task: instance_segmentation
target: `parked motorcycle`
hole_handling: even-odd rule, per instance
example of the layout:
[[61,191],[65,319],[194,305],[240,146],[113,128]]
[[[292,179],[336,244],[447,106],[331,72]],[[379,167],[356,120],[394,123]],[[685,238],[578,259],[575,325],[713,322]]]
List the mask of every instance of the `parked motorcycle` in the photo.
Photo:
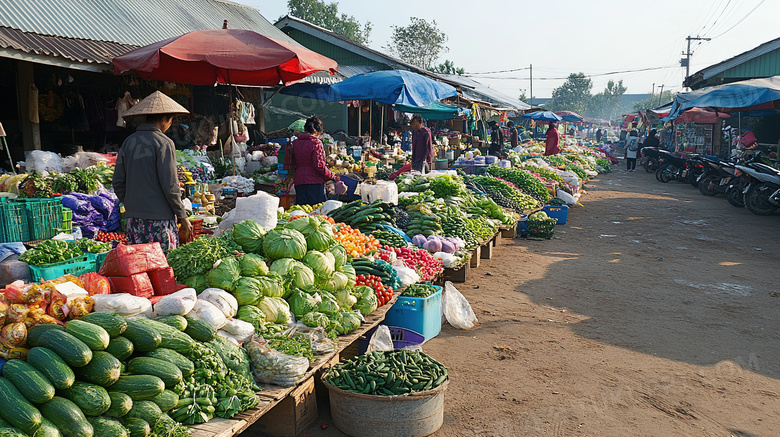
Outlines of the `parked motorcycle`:
[[699,191],[704,195],[709,196],[714,196],[718,194],[725,194],[730,182],[732,178],[736,176],[735,171],[735,167],[736,163],[729,161],[725,161],[709,157],[703,159],[706,166],[705,170],[697,179]]
[[750,182],[751,176],[738,167],[748,167],[760,161],[761,153],[755,150],[746,150],[736,157],[735,173],[734,177],[730,178],[725,194],[727,201],[732,205],[739,208],[745,207],[745,197],[744,193]]
[[656,172],[661,165],[659,158],[659,151],[662,150],[658,147],[645,147],[641,149],[642,158],[641,165],[645,168],[646,172]]
[[737,166],[738,169],[743,172],[749,177],[749,181],[747,185],[743,190],[745,206],[753,213],[757,215],[772,215],[780,206],[780,171],[762,163],[751,163],[745,166]]
[[670,152],[664,150],[660,150],[659,155],[664,162],[656,172],[656,179],[663,183],[667,183],[672,180],[676,180],[682,183],[689,183],[695,186],[699,185],[696,179],[704,170],[704,165],[701,159],[695,155],[688,157],[679,157]]

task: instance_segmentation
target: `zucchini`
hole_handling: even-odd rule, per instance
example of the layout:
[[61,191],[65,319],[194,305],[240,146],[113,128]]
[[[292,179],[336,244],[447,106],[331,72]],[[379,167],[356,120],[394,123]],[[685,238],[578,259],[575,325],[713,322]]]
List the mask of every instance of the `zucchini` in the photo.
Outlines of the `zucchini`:
[[81,318],[81,320],[100,326],[108,333],[111,338],[117,337],[123,333],[127,327],[127,324],[124,318],[116,314],[97,312],[93,313],[90,313]]
[[105,417],[91,417],[87,419],[93,427],[95,436],[120,437],[129,437],[129,431],[117,420]]
[[31,436],[40,428],[42,419],[41,412],[37,409],[28,401],[24,397],[8,379],[0,376],[0,416],[10,424]]
[[107,331],[101,327],[95,324],[76,319],[68,321],[65,328],[67,333],[69,333],[83,342],[93,351],[100,351],[105,350],[109,343],[110,337]]
[[187,329],[185,331],[192,339],[202,342],[212,341],[216,336],[216,330],[206,322],[188,317],[185,317],[188,323]]
[[165,390],[160,394],[151,399],[160,409],[162,411],[168,411],[175,408],[180,399],[177,394],[169,390]]
[[165,324],[175,328],[180,331],[185,331],[187,326],[187,320],[183,316],[179,315],[170,315],[166,316],[161,316],[154,319],[154,320]]
[[107,411],[103,414],[106,416],[119,418],[120,417],[124,417],[131,409],[133,405],[133,401],[128,395],[124,393],[114,392],[109,392],[109,396],[111,400],[111,405]]
[[75,376],[73,371],[62,358],[53,351],[43,347],[34,347],[28,352],[27,363],[31,365],[43,374],[56,389],[67,389],[75,382]]
[[167,388],[170,388],[181,382],[183,377],[181,370],[174,364],[167,361],[149,357],[137,357],[129,361],[127,365],[127,371],[132,374],[137,375],[151,375],[156,376],[162,380]]
[[133,407],[127,415],[128,418],[139,418],[150,424],[156,424],[157,421],[163,413],[158,405],[151,401],[140,401],[134,403]]
[[123,336],[119,336],[111,339],[108,346],[105,351],[106,352],[111,354],[120,360],[124,360],[131,356],[134,350],[133,343],[129,340]]
[[65,437],[92,437],[94,433],[93,429],[78,406],[69,400],[59,396],[55,396],[54,398],[40,407],[42,415],[56,426]]
[[124,426],[128,429],[130,437],[146,437],[150,436],[151,432],[151,428],[148,422],[147,422],[142,419],[133,417],[134,418],[127,418],[123,419]]
[[133,401],[148,400],[153,398],[162,392],[165,388],[164,382],[156,376],[150,375],[122,375],[119,379],[110,389],[114,392],[119,392],[124,393],[131,397]]
[[28,401],[38,404],[46,402],[52,399],[55,394],[55,390],[45,376],[29,363],[16,359],[7,362],[3,368],[3,376],[9,380]]
[[111,407],[111,399],[106,389],[98,385],[79,381],[76,381],[71,388],[62,391],[63,396],[77,405],[86,416],[98,416],[106,412]]
[[160,346],[161,336],[156,330],[145,325],[137,320],[127,320],[127,328],[122,335],[132,342],[135,351],[147,352],[155,349]]
[[166,361],[176,365],[181,370],[183,378],[189,378],[194,372],[194,363],[182,354],[172,350],[164,348],[160,348],[147,353],[146,356]]
[[31,347],[38,346],[38,340],[42,334],[50,330],[55,329],[61,331],[65,331],[65,327],[61,325],[57,324],[40,324],[32,327],[27,330],[27,344]]
[[103,387],[107,387],[113,384],[119,379],[121,371],[121,364],[119,360],[108,352],[101,351],[93,352],[93,357],[89,364],[83,367],[75,368],[74,371],[79,380],[99,385]]
[[161,337],[160,347],[171,349],[183,354],[189,354],[195,346],[195,342],[190,336],[167,324],[153,320],[141,318],[136,320],[138,322],[158,332]]
[[92,350],[82,341],[67,332],[56,330],[49,330],[39,337],[39,345],[52,350],[58,355],[71,367],[81,367],[87,365],[92,358]]

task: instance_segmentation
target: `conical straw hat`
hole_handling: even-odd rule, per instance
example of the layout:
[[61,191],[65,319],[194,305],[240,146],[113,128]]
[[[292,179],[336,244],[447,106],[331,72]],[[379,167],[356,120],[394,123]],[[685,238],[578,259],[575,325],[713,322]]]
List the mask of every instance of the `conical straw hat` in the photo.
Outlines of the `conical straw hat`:
[[131,116],[140,115],[163,114],[189,114],[189,111],[172,99],[159,91],[155,91],[128,110],[123,115],[124,118]]

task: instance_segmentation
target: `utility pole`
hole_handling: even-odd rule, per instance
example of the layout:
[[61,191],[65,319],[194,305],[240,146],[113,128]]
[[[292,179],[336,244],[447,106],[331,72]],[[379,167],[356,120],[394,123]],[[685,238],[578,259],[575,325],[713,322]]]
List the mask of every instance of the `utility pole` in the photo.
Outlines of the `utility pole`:
[[660,88],[659,103],[659,107],[662,103],[663,99],[663,89],[665,85],[661,83]]
[[654,97],[655,83],[653,83],[652,91],[651,96],[652,97]]
[[529,68],[530,74],[530,99],[529,103],[532,107],[533,105],[533,74],[532,65],[531,63]]
[[687,51],[682,53],[686,58],[680,60],[680,65],[686,68],[686,73],[684,81],[688,79],[690,67],[690,57],[692,56],[691,49],[691,41],[710,41],[712,38],[707,38],[696,36],[697,37],[686,36],[687,44]]

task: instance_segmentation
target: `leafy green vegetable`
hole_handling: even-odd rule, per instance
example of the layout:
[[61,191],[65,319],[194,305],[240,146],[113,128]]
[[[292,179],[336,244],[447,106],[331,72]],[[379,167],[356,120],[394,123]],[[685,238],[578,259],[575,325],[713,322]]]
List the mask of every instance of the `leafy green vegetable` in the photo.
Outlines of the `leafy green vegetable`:
[[302,216],[288,222],[285,226],[286,229],[291,229],[299,231],[304,235],[308,250],[326,251],[333,242],[333,231],[330,223],[321,217],[306,216]]
[[329,248],[328,252],[334,255],[334,268],[339,269],[346,264],[347,260],[347,255],[346,250],[340,243]]
[[317,307],[317,311],[323,313],[330,315],[337,314],[341,309],[338,302],[332,294],[324,291],[321,295],[321,301]]
[[310,312],[302,316],[300,320],[303,324],[309,327],[323,327],[326,331],[330,330],[331,321],[329,317],[325,314],[320,312]]
[[303,259],[303,263],[307,266],[311,268],[317,278],[328,278],[335,272],[335,267],[332,259],[333,255],[331,253],[329,258],[325,253],[314,250],[310,250]]
[[260,253],[266,232],[258,223],[253,220],[246,220],[240,223],[234,224],[232,236],[235,242],[239,244],[247,253]]
[[228,291],[233,291],[234,287],[233,284],[240,275],[239,265],[238,260],[234,257],[229,257],[221,260],[215,268],[208,272],[207,279],[209,286],[222,289]]
[[265,314],[255,305],[245,305],[239,307],[237,313],[236,318],[243,321],[247,322],[253,325],[256,330],[264,324],[266,320]]
[[84,255],[75,242],[67,242],[56,240],[45,240],[38,245],[20,255],[19,260],[35,266],[37,266],[65,261]]
[[219,260],[234,255],[235,250],[241,250],[230,237],[230,232],[228,231],[218,238],[203,236],[197,237],[190,243],[180,246],[175,249],[170,251],[167,256],[169,265],[173,268],[177,280],[181,281],[187,278],[195,276],[204,275],[213,268],[215,263]]
[[242,276],[250,277],[263,276],[269,274],[269,269],[263,257],[254,253],[248,253],[240,258],[239,265]]
[[237,280],[234,283],[233,295],[235,296],[237,301],[240,306],[249,305],[253,305],[259,302],[263,297],[261,290],[261,285],[258,279],[242,277]]
[[298,231],[293,229],[276,229],[269,232],[263,241],[263,252],[269,259],[292,258],[298,260],[302,259],[305,255],[307,250],[307,244],[304,235]]
[[292,315],[288,304],[283,298],[270,297],[266,297],[257,304],[258,308],[264,313],[268,322],[279,324],[287,325],[292,322]]
[[204,275],[197,275],[184,279],[182,282],[183,284],[195,289],[198,294],[209,287],[208,281]]
[[265,276],[259,276],[254,279],[258,282],[262,296],[269,297],[282,297],[285,293],[285,288],[281,277],[274,273],[270,273]]
[[311,294],[298,289],[294,289],[288,299],[289,304],[292,312],[297,318],[300,318],[306,314],[314,311],[317,309],[319,302],[319,294]]

